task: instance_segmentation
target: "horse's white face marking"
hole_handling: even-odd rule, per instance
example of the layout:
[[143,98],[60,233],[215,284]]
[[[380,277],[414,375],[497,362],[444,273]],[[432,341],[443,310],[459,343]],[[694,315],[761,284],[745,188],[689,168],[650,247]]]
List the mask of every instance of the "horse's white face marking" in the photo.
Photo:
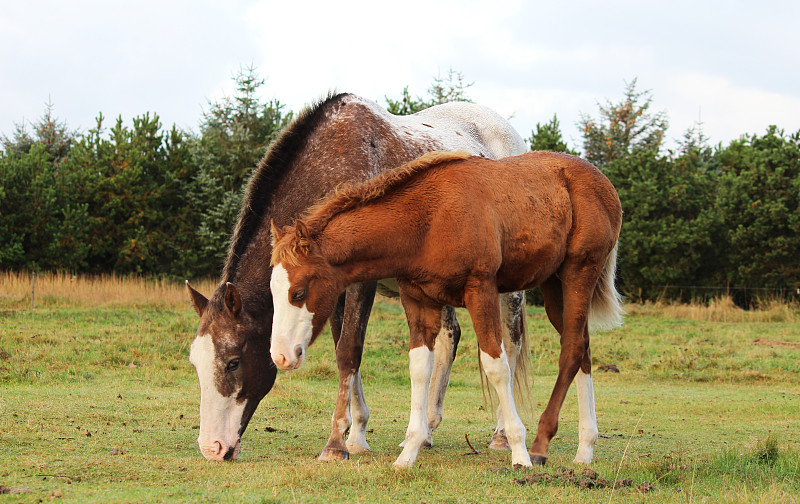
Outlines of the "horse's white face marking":
[[205,458],[218,461],[229,459],[235,459],[240,447],[240,439],[239,432],[246,401],[236,402],[238,391],[230,396],[223,396],[218,390],[216,384],[217,374],[215,370],[216,352],[210,335],[198,335],[190,347],[190,361],[196,369],[201,389],[200,422],[200,431],[198,439],[198,443]]
[[300,308],[290,303],[289,292],[290,285],[287,271],[280,263],[273,268],[270,285],[273,298],[274,311],[270,352],[273,360],[278,367],[285,370],[298,368],[304,360],[306,351],[312,338],[312,322],[314,314],[310,312],[305,304]]

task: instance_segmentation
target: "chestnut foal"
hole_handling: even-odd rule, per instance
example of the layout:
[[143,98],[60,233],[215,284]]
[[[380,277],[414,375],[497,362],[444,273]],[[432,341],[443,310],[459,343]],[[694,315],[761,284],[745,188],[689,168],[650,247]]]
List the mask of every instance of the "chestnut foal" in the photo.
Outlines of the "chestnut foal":
[[275,307],[270,355],[281,369],[294,369],[301,365],[306,349],[323,327],[335,307],[339,294],[351,283],[396,277],[410,330],[411,414],[404,447],[394,466],[411,467],[428,436],[427,403],[436,336],[440,329],[443,305],[466,307],[473,320],[483,369],[498,395],[514,465],[531,466],[525,428],[517,414],[512,391],[512,378],[502,336],[502,322],[498,294],[542,286],[548,318],[562,337],[558,377],[548,404],[541,417],[530,453],[538,464],[545,464],[550,441],[557,431],[559,411],[572,380],[579,375],[580,438],[577,462],[590,462],[598,432],[594,412],[588,325],[612,327],[621,324],[622,308],[614,283],[617,244],[622,212],[615,188],[597,168],[577,157],[539,151],[496,161],[459,152],[427,154],[364,184],[344,187],[311,209],[292,227],[272,228],[273,249],[271,287]]

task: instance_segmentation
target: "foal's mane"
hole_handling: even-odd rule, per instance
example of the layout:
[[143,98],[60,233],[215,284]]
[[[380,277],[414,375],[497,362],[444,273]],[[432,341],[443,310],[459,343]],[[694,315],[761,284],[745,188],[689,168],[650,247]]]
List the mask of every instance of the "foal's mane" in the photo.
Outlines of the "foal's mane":
[[320,123],[329,107],[350,95],[346,93],[336,94],[331,92],[327,96],[302,110],[291,124],[285,128],[279,136],[271,145],[250,178],[232,238],[222,277],[223,283],[234,281],[240,261],[252,241],[257,235],[264,222],[264,215],[273,199],[275,186],[291,168],[294,160],[311,133]]
[[[341,213],[379,199],[404,185],[421,173],[441,164],[468,158],[472,155],[464,151],[446,152],[433,151],[426,154],[408,163],[382,173],[369,181],[357,184],[343,184],[308,209],[300,219],[312,237],[322,232],[332,218]],[[285,262],[297,266],[297,256],[300,248],[292,232],[292,239],[280,241],[274,244],[271,261],[272,265]]]

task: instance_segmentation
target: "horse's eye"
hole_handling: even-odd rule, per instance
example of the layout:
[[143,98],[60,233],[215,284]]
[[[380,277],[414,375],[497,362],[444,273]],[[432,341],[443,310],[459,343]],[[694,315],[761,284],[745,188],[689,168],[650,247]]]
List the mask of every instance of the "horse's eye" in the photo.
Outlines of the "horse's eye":
[[306,290],[304,289],[298,289],[292,296],[292,301],[298,302],[304,300],[306,296]]
[[226,371],[233,371],[239,368],[240,364],[240,359],[236,358],[229,361],[226,367]]

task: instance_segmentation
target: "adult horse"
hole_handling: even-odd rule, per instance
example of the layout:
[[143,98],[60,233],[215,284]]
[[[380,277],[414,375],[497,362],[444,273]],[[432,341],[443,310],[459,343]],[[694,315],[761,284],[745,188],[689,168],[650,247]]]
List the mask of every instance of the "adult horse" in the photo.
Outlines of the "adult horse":
[[[260,400],[271,390],[277,372],[268,355],[274,304],[269,288],[271,247],[269,221],[285,226],[319,198],[343,183],[364,181],[430,151],[460,149],[493,159],[525,152],[525,144],[510,124],[488,108],[466,103],[447,103],[410,116],[393,116],[373,102],[350,94],[337,94],[305,109],[271,146],[251,178],[239,216],[221,280],[210,300],[187,285],[200,322],[189,356],[196,369],[201,387],[200,428],[198,443],[205,458],[216,460],[234,460],[240,448],[240,440]],[[330,318],[339,372],[339,391],[332,421],[331,434],[320,459],[344,459],[352,452],[367,450],[366,427],[369,413],[364,399],[359,371],[365,332],[376,289],[375,281],[353,285],[339,298]],[[431,382],[430,430],[436,427],[441,418],[444,395],[460,332],[453,308],[442,308],[443,323],[437,346],[437,369]],[[522,294],[504,296],[507,330],[512,352],[523,340]],[[504,446],[502,417],[498,416],[498,426],[492,443]]]
[[[411,467],[428,435],[427,402],[436,338],[442,326],[440,314],[444,305],[466,307],[472,318],[484,370],[499,399],[514,465],[531,466],[525,430],[516,410],[512,390],[512,375],[504,343],[498,294],[541,286],[549,319],[562,338],[558,377],[530,451],[538,464],[546,461],[550,441],[557,431],[559,412],[568,388],[579,371],[588,376],[591,372],[588,325],[590,316],[608,326],[620,325],[622,311],[614,280],[622,211],[614,186],[594,166],[575,156],[539,152],[493,161],[463,153],[431,153],[365,183],[340,189],[283,231],[274,227],[271,286],[275,308],[270,352],[277,366],[286,369],[298,367],[306,350],[334,310],[338,296],[349,284],[396,277],[410,332],[411,415],[404,448],[394,466]],[[586,430],[596,437],[598,428],[593,420],[592,425],[580,425],[582,438]]]

